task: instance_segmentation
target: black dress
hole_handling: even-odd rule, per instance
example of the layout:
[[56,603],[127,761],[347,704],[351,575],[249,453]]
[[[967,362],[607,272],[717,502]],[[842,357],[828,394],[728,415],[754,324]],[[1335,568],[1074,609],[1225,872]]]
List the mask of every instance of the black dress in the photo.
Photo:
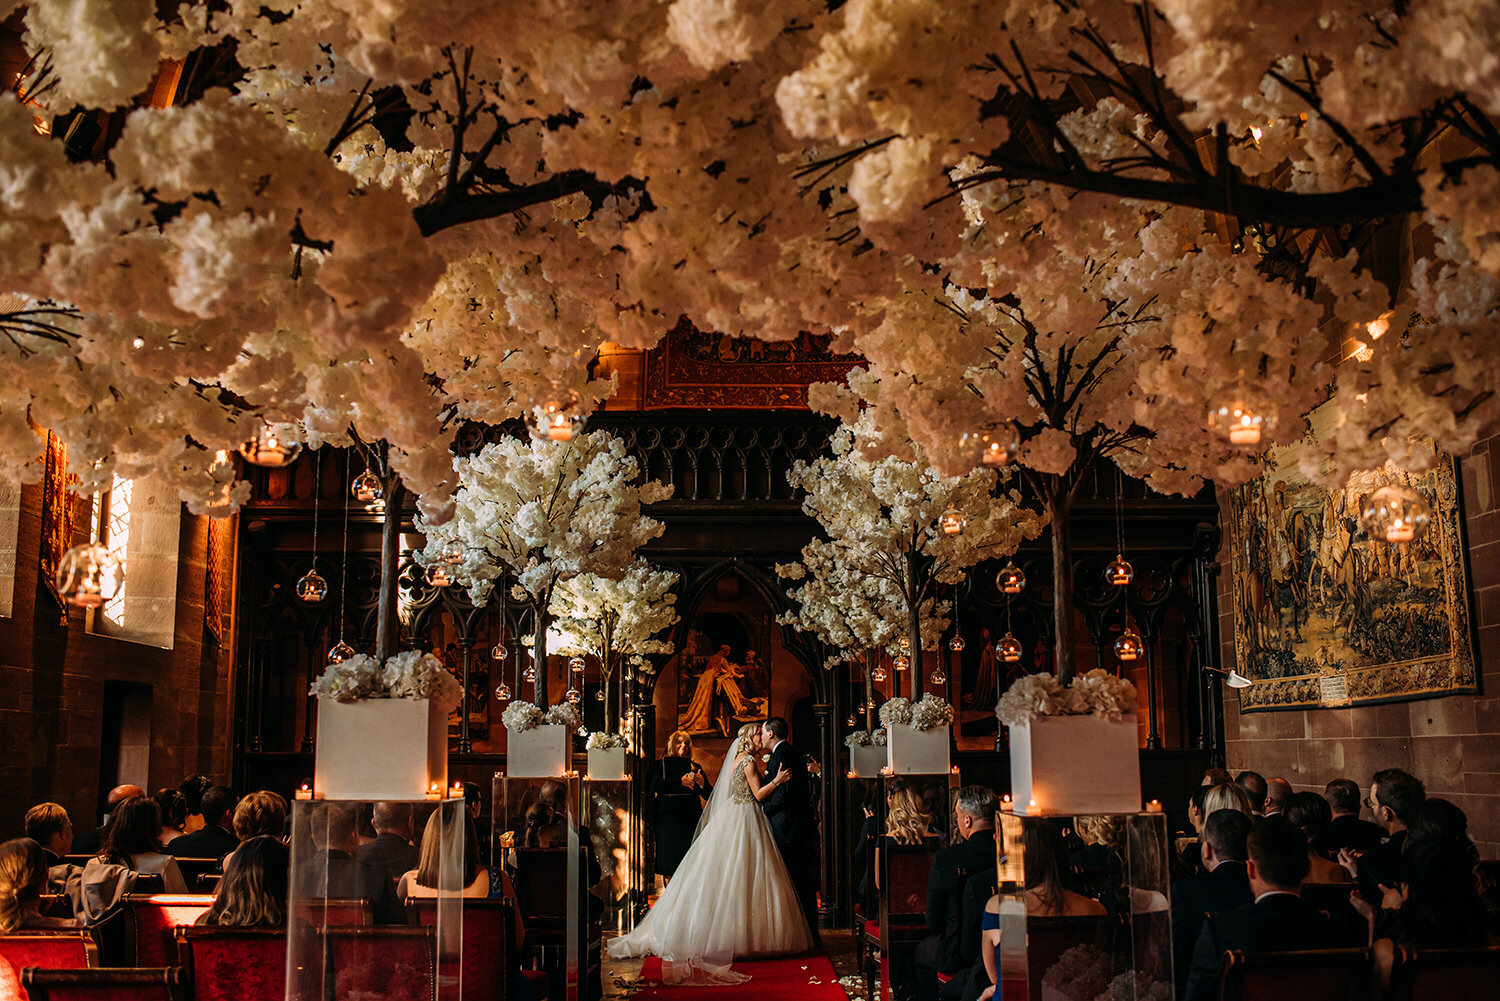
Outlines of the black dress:
[[692,771],[702,774],[702,769],[688,758],[668,755],[659,761],[654,771],[652,787],[655,794],[655,809],[656,873],[665,877],[671,877],[690,848],[703,807],[712,790],[705,777],[702,789],[689,790],[682,785],[682,777]]

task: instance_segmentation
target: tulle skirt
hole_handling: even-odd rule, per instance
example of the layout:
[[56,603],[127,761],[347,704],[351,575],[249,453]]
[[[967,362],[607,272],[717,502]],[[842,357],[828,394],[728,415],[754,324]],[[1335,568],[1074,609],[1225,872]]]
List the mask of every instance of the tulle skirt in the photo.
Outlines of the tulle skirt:
[[663,980],[669,983],[732,984],[750,979],[729,969],[734,959],[799,953],[810,949],[814,943],[788,872],[757,803],[727,803],[713,811],[667,887],[635,931],[610,941],[607,952],[615,959],[653,954],[662,958]]

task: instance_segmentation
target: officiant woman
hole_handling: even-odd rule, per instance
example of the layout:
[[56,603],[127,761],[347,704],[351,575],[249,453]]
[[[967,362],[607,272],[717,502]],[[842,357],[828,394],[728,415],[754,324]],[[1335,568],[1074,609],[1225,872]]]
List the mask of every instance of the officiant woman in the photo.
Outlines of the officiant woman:
[[693,744],[691,736],[685,730],[678,730],[669,735],[664,755],[655,767],[652,784],[655,800],[656,873],[669,880],[688,851],[704,806],[713,789],[704,771],[693,759]]

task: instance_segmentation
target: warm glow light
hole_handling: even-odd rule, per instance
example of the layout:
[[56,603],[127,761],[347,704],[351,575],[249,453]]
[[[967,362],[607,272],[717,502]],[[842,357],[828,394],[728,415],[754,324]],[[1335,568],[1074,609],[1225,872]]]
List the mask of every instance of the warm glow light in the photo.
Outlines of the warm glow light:
[[1008,562],[997,575],[996,582],[997,587],[1003,594],[1017,594],[1023,591],[1026,585],[1026,575],[1012,562]]
[[1146,812],[1153,813],[1159,813],[1163,812],[1162,804],[1158,800],[1154,799],[1146,803]]
[[1116,558],[1106,567],[1104,575],[1107,583],[1114,586],[1127,586],[1132,582],[1134,573],[1132,565],[1121,554],[1117,554]]
[[950,536],[955,536],[962,533],[967,524],[967,520],[962,513],[955,508],[950,507],[939,516],[938,525],[943,534]]
[[1425,531],[1431,519],[1431,506],[1421,493],[1404,484],[1392,483],[1377,489],[1370,497],[1362,514],[1362,524],[1371,539],[1383,539],[1389,543],[1398,544],[1412,542]]
[[427,583],[434,587],[446,588],[452,585],[454,581],[445,563],[439,562],[433,564],[427,569],[425,577]]
[[1021,643],[1008,632],[996,643],[996,652],[1003,663],[1016,663],[1021,659],[1022,653]]
[[1125,630],[1117,640],[1114,647],[1117,658],[1123,662],[1130,662],[1139,659],[1144,651],[1144,645],[1141,637],[1133,625],[1127,623]]
[[1271,429],[1271,420],[1242,400],[1235,400],[1210,411],[1208,421],[1210,428],[1237,446],[1252,446],[1260,443],[1263,431]]
[[294,460],[303,448],[295,424],[262,424],[255,436],[241,445],[238,451],[246,461],[256,465],[273,468],[286,466]]

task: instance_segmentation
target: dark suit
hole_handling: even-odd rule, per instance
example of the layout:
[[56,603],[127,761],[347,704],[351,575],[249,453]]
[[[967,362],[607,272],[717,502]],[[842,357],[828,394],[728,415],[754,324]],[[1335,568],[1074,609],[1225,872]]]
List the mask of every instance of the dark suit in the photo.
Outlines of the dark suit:
[[1223,955],[1227,950],[1252,952],[1315,950],[1334,946],[1333,931],[1326,916],[1294,894],[1276,893],[1263,896],[1259,901],[1209,917],[1205,922],[1194,949],[1184,1001],[1210,1001],[1217,995],[1219,974]]
[[1354,815],[1343,815],[1333,819],[1328,826],[1321,840],[1319,847],[1335,857],[1342,848],[1348,848],[1358,851],[1371,851],[1378,847],[1384,837],[1384,833],[1378,825],[1361,819]]
[[815,942],[820,944],[816,898],[818,887],[818,835],[809,792],[809,780],[805,757],[784,739],[772,751],[764,781],[771,782],[785,769],[792,777],[770,793],[761,805],[775,841],[784,860]]
[[404,908],[396,898],[394,885],[381,870],[364,865],[342,850],[331,849],[315,854],[300,867],[296,875],[298,899],[303,901],[322,898],[341,900],[364,900],[370,903],[375,924],[407,924]]
[[1242,861],[1226,860],[1217,865],[1213,870],[1179,880],[1171,889],[1171,921],[1177,989],[1180,994],[1185,988],[1194,948],[1207,915],[1227,912],[1251,903],[1253,898],[1249,883],[1246,864]]
[[233,834],[216,825],[210,825],[190,834],[182,835],[174,839],[166,845],[167,853],[179,858],[209,858],[220,859],[237,848],[240,842]]
[[1390,836],[1388,840],[1363,854],[1357,861],[1357,880],[1360,891],[1367,901],[1378,904],[1382,897],[1381,885],[1396,889],[1400,879],[1402,853],[1407,835],[1407,831],[1398,831]]
[[75,836],[69,853],[75,855],[96,856],[102,849],[104,838],[108,825],[106,824],[94,830]]
[[[938,992],[936,972],[952,974],[972,964],[979,954],[980,922],[978,911],[966,904],[971,883],[980,883],[987,892],[994,887],[997,858],[994,829],[976,830],[968,839],[935,853],[929,872],[925,918],[928,930],[933,933],[919,943],[915,951],[917,997],[921,999],[935,998]],[[990,893],[985,892],[979,903],[981,910]]]
[[408,871],[418,867],[420,854],[418,849],[403,837],[389,832],[378,833],[374,841],[361,846],[355,856],[361,864],[384,872],[394,885]]

